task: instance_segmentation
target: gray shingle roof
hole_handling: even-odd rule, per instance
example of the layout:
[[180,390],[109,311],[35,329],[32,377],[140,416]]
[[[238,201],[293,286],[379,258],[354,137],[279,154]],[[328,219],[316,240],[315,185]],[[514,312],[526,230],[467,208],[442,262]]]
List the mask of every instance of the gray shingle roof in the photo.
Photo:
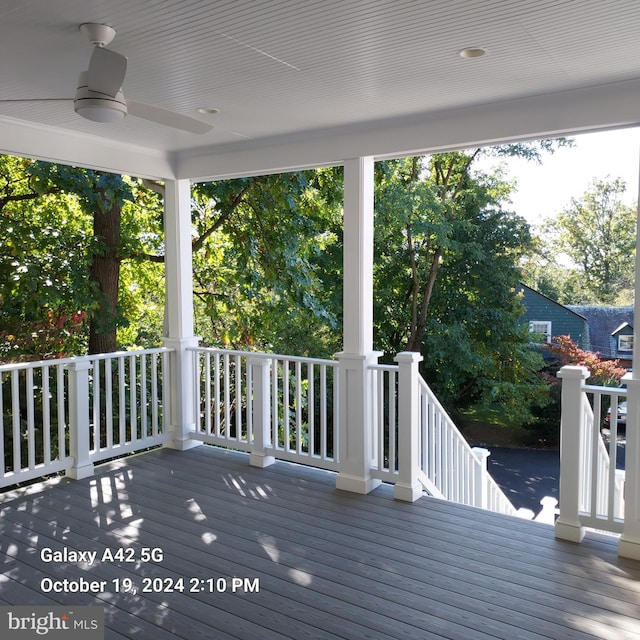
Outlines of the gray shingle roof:
[[619,307],[609,306],[586,306],[566,305],[569,309],[587,318],[590,341],[590,350],[599,353],[601,357],[611,358],[630,357],[630,353],[620,354],[617,350],[617,340],[613,334],[621,329],[623,325],[633,326],[634,315],[632,306]]

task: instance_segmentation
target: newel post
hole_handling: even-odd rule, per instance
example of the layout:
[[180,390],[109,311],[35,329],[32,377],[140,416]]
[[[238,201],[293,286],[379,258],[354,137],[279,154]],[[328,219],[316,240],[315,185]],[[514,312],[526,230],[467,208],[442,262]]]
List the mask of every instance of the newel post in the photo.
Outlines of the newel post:
[[271,422],[271,372],[272,360],[268,358],[253,356],[248,358],[248,365],[251,369],[252,379],[252,413],[253,447],[250,456],[250,465],[260,467],[266,467],[272,465],[275,461],[275,457],[268,455],[264,450],[272,447]]
[[488,459],[491,454],[488,449],[480,447],[474,447],[472,450],[480,465],[474,465],[474,506],[484,509],[489,509],[487,478],[488,474]]
[[413,352],[401,352],[394,359],[398,364],[398,480],[394,489],[394,497],[400,500],[412,502],[422,496],[423,488],[418,478],[419,466],[419,391],[418,380],[419,376],[418,367],[423,358],[421,354]]
[[557,374],[562,381],[560,451],[559,516],[555,525],[555,537],[579,543],[584,536],[585,530],[579,519],[581,483],[584,462],[582,459],[585,415],[583,403],[583,396],[585,381],[590,375],[587,367],[566,365]]
[[90,417],[89,394],[89,371],[92,367],[92,360],[84,358],[69,364],[69,417],[70,455],[74,458],[73,466],[65,471],[68,477],[78,480],[93,475],[94,466],[90,458]]
[[624,493],[624,518],[623,531],[618,546],[618,556],[640,560],[640,379],[635,379],[632,374],[627,374],[623,379],[627,387],[627,412]]

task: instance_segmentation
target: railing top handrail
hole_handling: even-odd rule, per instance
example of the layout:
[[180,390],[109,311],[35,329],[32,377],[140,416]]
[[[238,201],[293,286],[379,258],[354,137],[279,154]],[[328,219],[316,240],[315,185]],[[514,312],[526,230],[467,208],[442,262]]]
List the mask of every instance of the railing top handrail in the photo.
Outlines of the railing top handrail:
[[613,395],[626,396],[629,390],[625,387],[602,386],[600,385],[588,385],[584,384],[584,392],[599,392],[604,394]]
[[392,371],[398,371],[400,367],[396,364],[387,364],[375,363],[368,366],[368,368],[373,370]]
[[175,350],[167,347],[159,347],[150,349],[126,350],[102,354],[96,354],[55,359],[57,358],[46,359],[37,361],[18,362],[14,363],[0,364],[0,372],[33,368],[37,368],[47,366],[65,366],[79,362],[101,360],[112,358],[137,356],[140,355],[150,355],[155,353],[170,352]]
[[339,361],[335,360],[315,358],[311,357],[288,355],[253,351],[248,351],[227,349],[223,349],[215,347],[206,347],[199,346],[195,347],[188,347],[187,350],[202,353],[217,353],[223,355],[241,356],[285,360],[292,362],[310,363],[319,364],[330,366],[337,366]]

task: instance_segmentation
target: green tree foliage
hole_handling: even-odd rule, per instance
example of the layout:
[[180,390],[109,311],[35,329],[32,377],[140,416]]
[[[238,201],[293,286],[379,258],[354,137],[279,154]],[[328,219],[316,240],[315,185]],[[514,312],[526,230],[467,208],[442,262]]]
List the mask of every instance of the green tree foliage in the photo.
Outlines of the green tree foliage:
[[[472,165],[482,154],[540,156],[542,146],[512,145],[499,149],[452,153],[376,164],[375,274],[375,345],[384,349],[387,359],[407,348],[424,352],[424,373],[451,408],[476,402],[501,403],[515,415],[537,397],[539,390],[533,375],[540,362],[528,346],[528,336],[517,323],[521,310],[514,292],[520,275],[515,265],[530,240],[525,222],[502,208],[512,187],[497,174],[472,173]],[[196,330],[206,344],[326,356],[340,349],[342,308],[342,171],[327,169],[200,184],[193,189],[192,210]],[[24,182],[12,192],[34,193],[33,206],[42,207],[47,197],[67,197],[71,205],[58,201],[48,218],[52,228],[60,231],[74,211],[63,233],[70,233],[78,224],[84,236],[72,235],[67,252],[48,246],[48,253],[67,256],[60,289],[69,293],[69,308],[49,316],[50,302],[33,302],[41,314],[35,320],[55,323],[81,310],[91,318],[96,333],[118,330],[119,346],[155,344],[162,331],[164,240],[162,230],[162,185],[70,168],[23,161]],[[118,301],[103,302],[104,282],[95,276],[103,259],[117,276]],[[5,236],[15,242],[21,233],[8,226]],[[2,263],[11,277],[15,266]],[[107,229],[95,225],[107,221]],[[51,273],[47,266],[39,275]]]
[[[542,366],[541,358],[529,348],[529,337],[519,323],[522,308],[514,293],[520,276],[516,267],[518,260],[531,240],[525,220],[501,208],[512,187],[494,174],[471,174],[471,166],[483,151],[437,154],[427,159],[413,158],[383,163],[378,168],[376,199],[375,284],[376,343],[390,355],[404,349],[420,351],[424,354],[423,371],[432,386],[449,407],[461,408],[472,403],[498,403],[513,412],[515,421],[526,420],[531,402],[544,402],[545,388],[535,374]],[[533,153],[528,146],[505,149],[503,153]]]
[[577,298],[569,301],[574,304],[627,304],[632,303],[634,274],[634,256],[636,225],[636,215],[634,209],[621,203],[627,185],[620,179],[594,179],[590,187],[580,199],[575,198],[546,228],[551,237],[551,246],[555,254],[564,254],[570,258],[579,276],[580,288],[572,291]]
[[576,304],[583,299],[582,282],[581,276],[578,270],[556,262],[553,248],[549,247],[549,243],[534,233],[532,249],[521,258],[519,265],[523,280],[529,286],[550,298],[563,305]]
[[157,343],[162,331],[163,280],[161,266],[149,263],[148,255],[162,243],[162,209],[160,200],[141,186],[139,181],[87,170],[0,155],[0,302],[0,336],[4,358],[64,356],[90,351],[116,350],[116,330],[120,331],[120,345]]
[[43,186],[28,170],[33,166],[32,161],[0,155],[0,345],[0,359],[7,360],[46,357],[58,357],[84,350],[84,327],[87,309],[90,304],[87,255],[84,250],[91,235],[89,222],[82,214],[76,199],[52,185]]
[[124,319],[118,307],[118,299],[120,288],[120,268],[123,257],[121,250],[122,224],[122,209],[125,202],[132,199],[129,181],[121,176],[79,168],[40,162],[36,162],[29,168],[29,172],[41,189],[54,190],[74,195],[82,211],[92,221],[92,238],[87,252],[89,264],[88,276],[92,301],[89,311],[89,328],[88,349],[91,354],[116,351],[116,333],[118,325],[123,323]]
[[341,270],[340,238],[342,189],[341,170],[324,169],[318,171],[254,177],[196,185],[193,195],[193,217],[195,229],[194,254],[194,282],[197,305],[197,330],[209,343],[236,348],[256,348],[324,356],[338,348],[341,302],[336,300]]

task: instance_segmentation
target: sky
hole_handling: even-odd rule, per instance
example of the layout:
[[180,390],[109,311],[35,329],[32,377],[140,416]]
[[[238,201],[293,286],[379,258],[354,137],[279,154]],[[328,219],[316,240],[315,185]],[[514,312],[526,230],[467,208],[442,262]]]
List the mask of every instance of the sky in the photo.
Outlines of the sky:
[[552,155],[545,154],[541,165],[515,158],[506,160],[507,176],[517,178],[517,191],[512,196],[511,209],[534,225],[539,224],[545,219],[554,216],[569,204],[572,198],[579,199],[589,187],[592,179],[620,178],[626,183],[625,204],[634,205],[637,200],[640,166],[640,127],[628,129],[571,136],[575,143],[573,148],[561,148]]

